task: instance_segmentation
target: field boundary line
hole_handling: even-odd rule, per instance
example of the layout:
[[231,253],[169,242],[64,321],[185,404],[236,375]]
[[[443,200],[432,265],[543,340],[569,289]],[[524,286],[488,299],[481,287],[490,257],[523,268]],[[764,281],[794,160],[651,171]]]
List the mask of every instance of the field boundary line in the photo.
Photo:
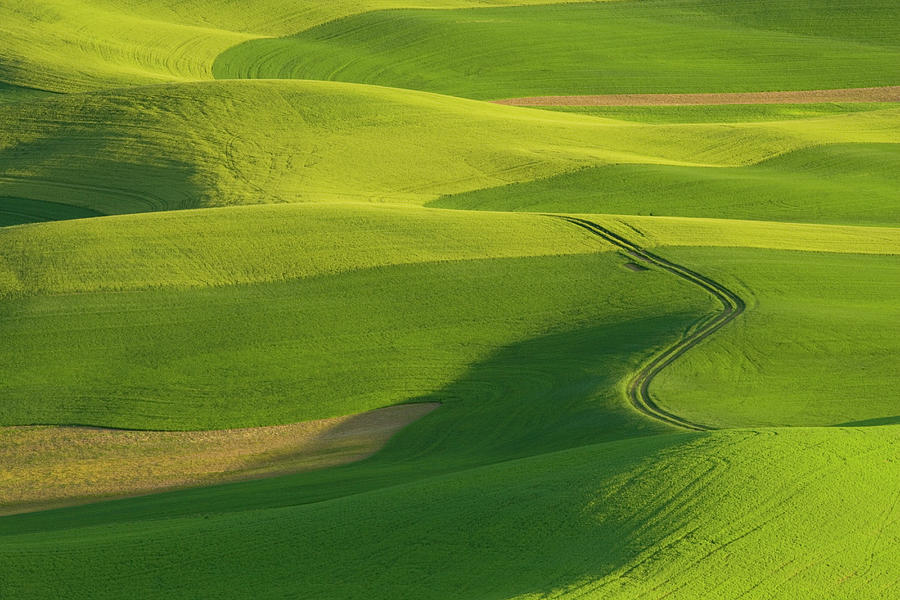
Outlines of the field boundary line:
[[762,92],[682,93],[612,94],[594,95],[537,96],[501,99],[492,101],[493,103],[516,106],[679,106],[705,105],[772,104],[800,104],[842,102],[900,102],[900,85],[876,87]]
[[704,316],[695,323],[687,335],[646,362],[628,381],[626,392],[632,406],[642,413],[650,417],[678,427],[698,431],[710,430],[715,428],[689,420],[660,407],[653,399],[648,387],[655,377],[689,350],[733,320],[745,310],[747,304],[739,295],[715,280],[652,253],[618,234],[591,221],[575,217],[556,215],[546,215],[561,219],[580,227],[618,247],[631,257],[664,270],[700,287],[713,296],[723,305],[723,311],[714,316]]

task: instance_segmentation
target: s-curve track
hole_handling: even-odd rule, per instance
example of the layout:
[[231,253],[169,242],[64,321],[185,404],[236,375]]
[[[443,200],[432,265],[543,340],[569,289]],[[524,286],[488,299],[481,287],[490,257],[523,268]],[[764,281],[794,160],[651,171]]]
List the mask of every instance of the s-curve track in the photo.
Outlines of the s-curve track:
[[674,426],[698,431],[709,430],[714,428],[680,417],[658,406],[652,397],[649,387],[655,376],[689,350],[733,320],[746,309],[746,305],[742,298],[723,285],[709,278],[654,254],[621,236],[593,222],[580,218],[556,215],[548,215],[563,219],[587,230],[621,249],[629,256],[669,272],[702,288],[722,303],[723,311],[699,321],[687,335],[649,360],[632,376],[627,386],[627,396],[635,408],[646,415]]

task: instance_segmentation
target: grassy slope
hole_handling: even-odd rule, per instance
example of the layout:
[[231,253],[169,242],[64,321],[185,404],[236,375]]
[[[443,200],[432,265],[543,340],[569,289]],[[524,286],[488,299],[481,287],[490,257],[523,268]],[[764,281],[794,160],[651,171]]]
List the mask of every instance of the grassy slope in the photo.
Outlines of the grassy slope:
[[[144,515],[171,515],[281,505],[336,496],[420,477],[423,473],[455,470],[465,465],[560,448],[631,435],[640,421],[622,411],[620,401],[614,391],[616,384],[635,364],[622,358],[635,351],[634,339],[664,335],[676,321],[669,319],[597,327],[546,336],[505,348],[434,397],[447,401],[446,406],[402,434],[379,459],[347,470],[317,474],[309,478],[290,478],[119,503],[114,506],[85,507],[74,513],[64,512],[36,516],[38,522],[52,527],[78,520],[85,523],[136,519]],[[772,226],[775,238],[790,244],[791,230],[797,230],[792,247],[813,247],[836,252],[842,248],[884,253],[896,241],[891,230],[801,226],[688,220],[623,218],[655,244],[674,243],[701,235],[720,245],[760,243],[762,230]],[[491,382],[491,402],[484,402],[474,392],[484,392],[486,382]],[[26,519],[5,522],[15,529],[18,522],[27,528],[36,521]],[[749,567],[744,577],[758,577],[761,567]],[[823,486],[811,486],[808,494],[826,494]],[[870,239],[876,230],[881,243],[873,247]],[[718,240],[709,234],[711,228],[718,227]],[[521,378],[522,371],[541,376]],[[326,207],[302,207],[322,210]],[[794,508],[784,514],[795,514]],[[136,220],[148,217],[127,217]]]
[[[603,159],[655,160],[632,153],[626,144],[616,143],[604,136],[603,125],[583,117],[553,116],[543,111],[521,111],[450,98],[374,87],[308,82],[230,82],[160,87],[67,97],[0,111],[0,121],[7,125],[0,139],[0,177],[5,195],[80,204],[108,213],[227,204],[311,199],[384,198],[421,202],[434,197],[436,191],[469,189],[535,177]],[[491,132],[489,143],[473,144],[484,139],[485,132]],[[429,161],[421,161],[423,151],[429,152]]]
[[[212,78],[212,66],[217,56],[230,47],[252,39],[291,34],[344,16],[377,9],[408,8],[452,8],[536,3],[536,0],[430,0],[427,4],[414,0],[332,0],[297,3],[291,0],[263,0],[250,3],[236,0],[196,0],[189,2],[168,2],[164,0],[9,0],[0,5],[0,36],[4,41],[3,55],[0,59],[0,83],[4,82],[62,92],[81,91],[107,87]],[[544,4],[553,0],[537,0]]]
[[[861,422],[900,422],[896,396],[900,381],[895,359],[900,351],[900,308],[896,302],[900,291],[900,259],[897,255],[888,257],[738,249],[671,249],[664,254],[747,291],[753,308],[737,322],[660,375],[654,391],[664,407],[686,417],[722,427],[776,424],[805,425],[831,425]],[[900,243],[893,250],[900,254]]]
[[[896,428],[716,432],[652,437],[574,449],[312,505],[229,513],[202,510],[204,518],[177,518],[19,535],[9,530],[0,540],[4,589],[12,596],[51,597],[194,597],[199,589],[210,599],[251,595],[262,598],[307,595],[319,598],[625,598],[820,597],[824,586],[840,598],[886,598],[897,592],[896,576],[898,447]],[[31,556],[45,556],[38,568]],[[39,576],[49,568],[55,577]]]
[[[693,86],[723,86],[722,71],[746,65],[748,82],[797,85],[804,77],[816,87],[879,83],[893,75],[889,65],[896,62],[896,31],[889,17],[890,5],[882,0],[841,7],[841,19],[820,19],[823,1],[790,10],[769,2],[763,9],[725,10],[722,2],[653,3],[645,7],[630,2],[619,6],[512,9],[489,9],[484,7],[551,3],[544,0],[445,0],[425,3],[408,0],[347,0],[298,4],[284,0],[267,0],[250,4],[228,0],[204,0],[188,3],[171,3],[158,0],[14,0],[0,5],[0,32],[5,42],[0,81],[55,91],[79,91],[104,87],[211,78],[216,57],[225,52],[214,70],[228,73],[259,68],[260,58],[275,49],[290,64],[286,51],[354,62],[346,71],[351,80],[390,79],[393,85],[431,89],[433,85],[454,86],[453,92],[464,91],[476,71],[492,90],[520,88],[527,79],[547,93],[627,87],[633,84],[635,71],[652,85],[675,85],[673,77],[689,61],[696,72]],[[344,38],[325,42],[325,32],[353,30],[370,21],[381,27],[368,38],[356,34],[350,46]],[[771,50],[810,61],[780,74],[769,68],[775,58]],[[460,47],[453,62],[430,50],[427,33],[441,36],[449,47]],[[659,38],[677,46],[665,56],[647,54],[642,40]],[[697,39],[714,40],[735,51],[711,58]],[[382,9],[456,9],[478,7],[477,11],[418,10],[404,13]],[[591,36],[598,27],[606,31],[599,46]],[[526,32],[538,60],[520,42]],[[297,38],[269,39],[315,28]],[[597,62],[584,68],[585,51]],[[415,60],[403,67],[404,57],[412,51]],[[493,21],[486,39],[485,18]],[[524,56],[519,63],[510,58],[511,53]],[[282,64],[262,67],[281,71]],[[325,79],[334,70],[325,64]],[[548,70],[566,75],[548,77]],[[299,73],[306,79],[319,73]]]
[[[411,400],[441,398],[445,388],[500,350],[550,331],[560,331],[654,318],[659,314],[658,299],[665,295],[671,304],[661,314],[671,314],[676,332],[684,322],[683,313],[696,315],[705,303],[684,302],[663,275],[647,274],[648,287],[634,294],[628,285],[637,275],[621,268],[622,258],[612,254],[519,259],[502,259],[390,267],[293,282],[185,290],[55,295],[6,300],[0,309],[4,331],[2,424],[73,423],[133,428],[198,429],[271,425],[345,414]],[[502,393],[504,384],[494,378],[465,391],[483,400]],[[595,332],[595,344],[605,343],[603,330]],[[618,348],[627,340],[609,340]]]
[[583,212],[774,220],[804,222],[891,225],[898,225],[896,193],[900,180],[900,143],[831,145],[809,148],[781,155],[750,166],[727,168],[688,167],[640,164],[621,164],[596,167],[532,182],[476,191],[443,198],[430,204],[437,207],[548,212]]
[[154,16],[136,14],[125,5],[91,1],[12,0],[0,6],[0,34],[6,43],[0,64],[0,81],[60,92],[80,91],[104,87],[154,83],[187,79],[209,78],[209,65],[216,55],[231,46],[253,38],[249,34],[206,26],[187,20],[167,20],[166,10],[151,10]]
[[891,0],[868,0],[864,3],[838,4],[824,0],[806,2],[785,10],[777,0],[767,0],[764,9],[717,0],[655,0],[651,1],[443,11],[408,10],[365,13],[323,25],[286,38],[252,40],[221,54],[212,71],[218,77],[323,79],[377,84],[485,99],[522,96],[603,93],[748,91],[858,87],[896,84],[900,75],[900,34]]
[[385,200],[422,204],[439,196],[539,178],[598,164],[744,165],[792,150],[820,144],[897,142],[898,108],[791,121],[739,124],[647,125],[539,110],[496,105],[404,90],[328,82],[258,81],[188,84],[71,95],[30,104],[0,107],[0,195],[72,204],[107,213],[115,213],[234,204],[336,199]]
[[817,253],[896,255],[900,246],[900,228],[890,227],[824,225],[700,218],[587,215],[601,222],[606,226],[646,248],[659,248],[681,246],[769,249],[774,250],[792,250]]
[[265,0],[250,5],[240,0],[193,0],[189,2],[166,2],[158,0],[88,0],[91,5],[119,12],[126,12],[146,18],[170,22],[199,23],[215,28],[230,30],[261,33],[267,35],[284,35],[350,15],[369,11],[404,8],[430,8],[441,9],[454,8],[511,6],[537,4],[552,4],[561,0],[431,0],[426,3],[420,0],[312,0],[299,4],[290,0]]
[[893,366],[898,348],[896,324],[900,319],[895,300],[900,290],[900,228],[848,227],[676,218],[628,217],[597,217],[606,225],[673,260],[712,277],[738,292],[750,305],[745,314],[661,373],[651,388],[659,404],[677,414],[717,427],[784,425],[827,425],[897,421],[896,390],[900,382]]
[[[634,327],[666,328],[664,316],[669,314],[676,332],[686,317],[710,305],[701,293],[671,285],[663,274],[627,272],[617,254],[597,255],[604,247],[584,233],[546,218],[335,205],[306,207],[256,207],[111,218],[29,226],[3,231],[8,297],[0,306],[5,334],[3,395],[11,400],[0,411],[3,424],[72,423],[145,428],[215,428],[274,424],[345,414],[428,396],[462,395],[454,387],[475,364],[499,359],[513,365],[523,356],[504,356],[502,349],[541,335],[587,329],[599,345],[629,348],[611,324],[632,321]],[[494,397],[507,386],[502,379],[479,389],[478,398]],[[629,282],[640,276],[647,287],[630,291]],[[570,356],[564,352],[552,372],[560,371]],[[671,299],[661,312],[655,302],[661,295]],[[49,256],[43,249],[55,242],[59,251]]]
[[139,290],[170,287],[198,287],[277,282],[364,269],[416,263],[590,253],[608,250],[588,233],[577,232],[563,223],[530,215],[432,210],[411,207],[346,203],[274,205],[153,213],[1,229],[0,237],[0,296]]

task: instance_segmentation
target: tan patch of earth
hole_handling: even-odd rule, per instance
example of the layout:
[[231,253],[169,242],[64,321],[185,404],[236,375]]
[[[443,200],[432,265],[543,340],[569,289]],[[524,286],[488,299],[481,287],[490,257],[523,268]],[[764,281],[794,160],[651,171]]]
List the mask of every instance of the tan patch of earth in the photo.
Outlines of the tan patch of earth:
[[697,105],[754,104],[793,104],[839,102],[900,102],[900,86],[820,90],[726,93],[652,94],[630,94],[528,97],[497,100],[493,102],[500,104],[520,106],[674,106]]
[[0,426],[0,516],[186,487],[273,476],[334,466],[364,459],[380,449],[394,433],[438,407],[435,402],[394,406],[359,414],[288,425],[213,431],[176,432],[123,430],[69,426]]

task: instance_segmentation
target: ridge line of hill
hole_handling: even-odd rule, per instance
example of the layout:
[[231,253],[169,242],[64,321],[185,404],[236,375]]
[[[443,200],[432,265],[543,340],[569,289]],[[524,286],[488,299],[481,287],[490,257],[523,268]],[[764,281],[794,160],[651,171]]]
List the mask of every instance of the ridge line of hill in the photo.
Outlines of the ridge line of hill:
[[746,304],[741,297],[717,281],[651,253],[633,242],[591,221],[570,216],[548,215],[555,216],[585,229],[621,249],[628,255],[641,261],[660,268],[703,288],[723,304],[723,311],[712,317],[706,317],[697,323],[694,329],[674,344],[655,356],[633,375],[627,386],[627,395],[631,403],[639,412],[673,426],[696,431],[706,431],[716,428],[689,420],[664,409],[653,400],[649,390],[650,383],[660,372],[689,350],[733,320],[746,309]]

